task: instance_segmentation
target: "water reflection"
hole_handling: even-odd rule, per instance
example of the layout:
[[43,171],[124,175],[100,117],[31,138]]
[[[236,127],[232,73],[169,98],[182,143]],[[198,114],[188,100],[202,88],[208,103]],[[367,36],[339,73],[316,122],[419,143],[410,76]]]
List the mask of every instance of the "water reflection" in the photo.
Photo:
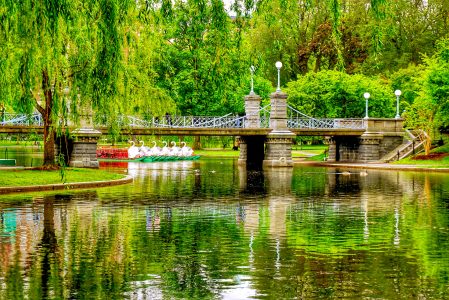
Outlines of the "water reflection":
[[427,299],[443,299],[448,291],[449,257],[449,215],[448,210],[449,176],[441,174],[371,171],[364,175],[355,169],[349,175],[338,169],[303,168],[257,172],[239,168],[234,160],[204,160],[196,162],[141,164],[127,164],[126,168],[116,167],[115,171],[131,174],[136,179],[133,184],[102,189],[57,193],[4,196],[0,204],[0,299],[29,298],[169,299],[330,298],[415,298],[418,294]]
[[16,159],[16,165],[19,166],[30,167],[41,166],[43,162],[43,148],[39,145],[30,145],[26,147],[20,146],[0,146],[0,159]]

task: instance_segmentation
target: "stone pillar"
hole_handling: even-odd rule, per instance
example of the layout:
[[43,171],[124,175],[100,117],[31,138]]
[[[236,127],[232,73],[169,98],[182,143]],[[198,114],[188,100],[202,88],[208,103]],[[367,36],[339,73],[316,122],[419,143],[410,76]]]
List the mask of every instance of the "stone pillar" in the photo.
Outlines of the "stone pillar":
[[271,103],[270,126],[273,130],[267,135],[266,142],[265,158],[263,162],[263,167],[293,167],[292,152],[291,153],[292,146],[292,141],[295,136],[287,127],[287,94],[280,92],[271,93]]
[[243,137],[237,137],[237,139],[239,146],[240,152],[239,154],[238,165],[246,165],[247,159],[247,143],[245,138]]
[[89,168],[99,168],[99,164],[96,155],[97,144],[102,132],[96,130],[92,128],[82,128],[73,131],[72,134],[74,139],[73,144],[73,148],[72,152],[70,156],[69,165],[70,167]]
[[254,94],[250,94],[250,95],[245,96],[245,107],[246,121],[245,128],[260,128],[260,103],[261,99],[259,95]]
[[330,162],[336,162],[337,160],[337,142],[335,138],[333,137],[325,137],[324,142],[324,143],[328,145],[328,154],[327,161]]
[[364,162],[373,161],[378,161],[380,158],[380,143],[383,138],[382,134],[370,133],[364,133],[359,139],[360,143],[359,150],[359,156],[358,161]]
[[93,124],[91,109],[87,108],[83,108],[82,111],[83,113],[80,117],[80,128],[76,129],[71,133],[73,137],[73,149],[69,161],[69,167],[90,168],[99,168],[99,163],[96,156],[97,144],[99,139],[101,135],[101,132],[94,129]]
[[274,131],[286,131],[290,132],[287,127],[287,94],[282,92],[275,92],[270,95],[270,102],[271,106],[270,117],[270,128]]

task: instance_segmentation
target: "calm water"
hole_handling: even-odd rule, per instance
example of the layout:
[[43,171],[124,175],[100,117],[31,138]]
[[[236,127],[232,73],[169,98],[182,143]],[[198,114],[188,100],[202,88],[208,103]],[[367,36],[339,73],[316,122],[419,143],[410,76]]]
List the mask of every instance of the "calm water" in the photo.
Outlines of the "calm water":
[[112,171],[133,174],[135,183],[117,187],[74,191],[0,196],[0,299],[124,299],[341,299],[442,299],[449,297],[449,174],[384,171],[369,171],[366,177],[355,169],[349,176],[336,169],[298,167],[291,170],[264,172],[247,172],[230,159],[202,160],[195,162],[160,163],[109,165]]
[[0,159],[16,159],[16,165],[19,166],[32,167],[39,166],[43,164],[43,151],[42,146],[32,146],[24,147],[19,145],[17,146],[0,146]]

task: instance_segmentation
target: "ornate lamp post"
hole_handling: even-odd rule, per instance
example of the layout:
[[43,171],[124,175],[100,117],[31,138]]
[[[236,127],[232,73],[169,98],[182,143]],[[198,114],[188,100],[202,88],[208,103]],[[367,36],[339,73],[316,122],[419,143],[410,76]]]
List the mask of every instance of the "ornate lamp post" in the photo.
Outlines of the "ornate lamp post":
[[370,98],[370,94],[367,92],[365,93],[363,94],[365,95],[363,95],[366,101],[366,106],[365,110],[366,114],[365,115],[365,119],[366,119],[370,118],[368,116],[368,99]]
[[251,88],[250,95],[254,95],[255,94],[254,91],[254,87],[253,76],[255,71],[255,67],[253,66],[250,67],[251,77]]
[[275,64],[275,65],[278,70],[278,83],[277,87],[276,92],[281,92],[280,85],[280,70],[282,67],[282,63],[279,61],[278,60]]
[[395,90],[395,92],[394,92],[396,96],[397,103],[395,104],[397,104],[396,107],[397,105],[396,110],[396,114],[395,118],[397,119],[400,118],[399,111],[399,99],[401,94],[401,90],[397,89],[399,90]]

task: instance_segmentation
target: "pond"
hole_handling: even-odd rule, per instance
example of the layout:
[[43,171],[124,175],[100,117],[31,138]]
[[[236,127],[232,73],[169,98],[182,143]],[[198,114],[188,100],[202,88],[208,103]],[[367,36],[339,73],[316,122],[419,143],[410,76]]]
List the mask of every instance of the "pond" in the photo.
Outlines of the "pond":
[[43,150],[39,143],[38,145],[25,147],[22,145],[16,145],[0,146],[0,159],[16,159],[16,166],[32,167],[41,166],[43,163]]
[[449,174],[352,170],[349,174],[338,169],[299,166],[289,170],[250,171],[238,166],[235,159],[203,159],[188,162],[103,164],[102,168],[134,176],[134,183],[110,188],[0,196],[0,299],[124,299],[341,299],[439,299],[446,298],[449,286]]

